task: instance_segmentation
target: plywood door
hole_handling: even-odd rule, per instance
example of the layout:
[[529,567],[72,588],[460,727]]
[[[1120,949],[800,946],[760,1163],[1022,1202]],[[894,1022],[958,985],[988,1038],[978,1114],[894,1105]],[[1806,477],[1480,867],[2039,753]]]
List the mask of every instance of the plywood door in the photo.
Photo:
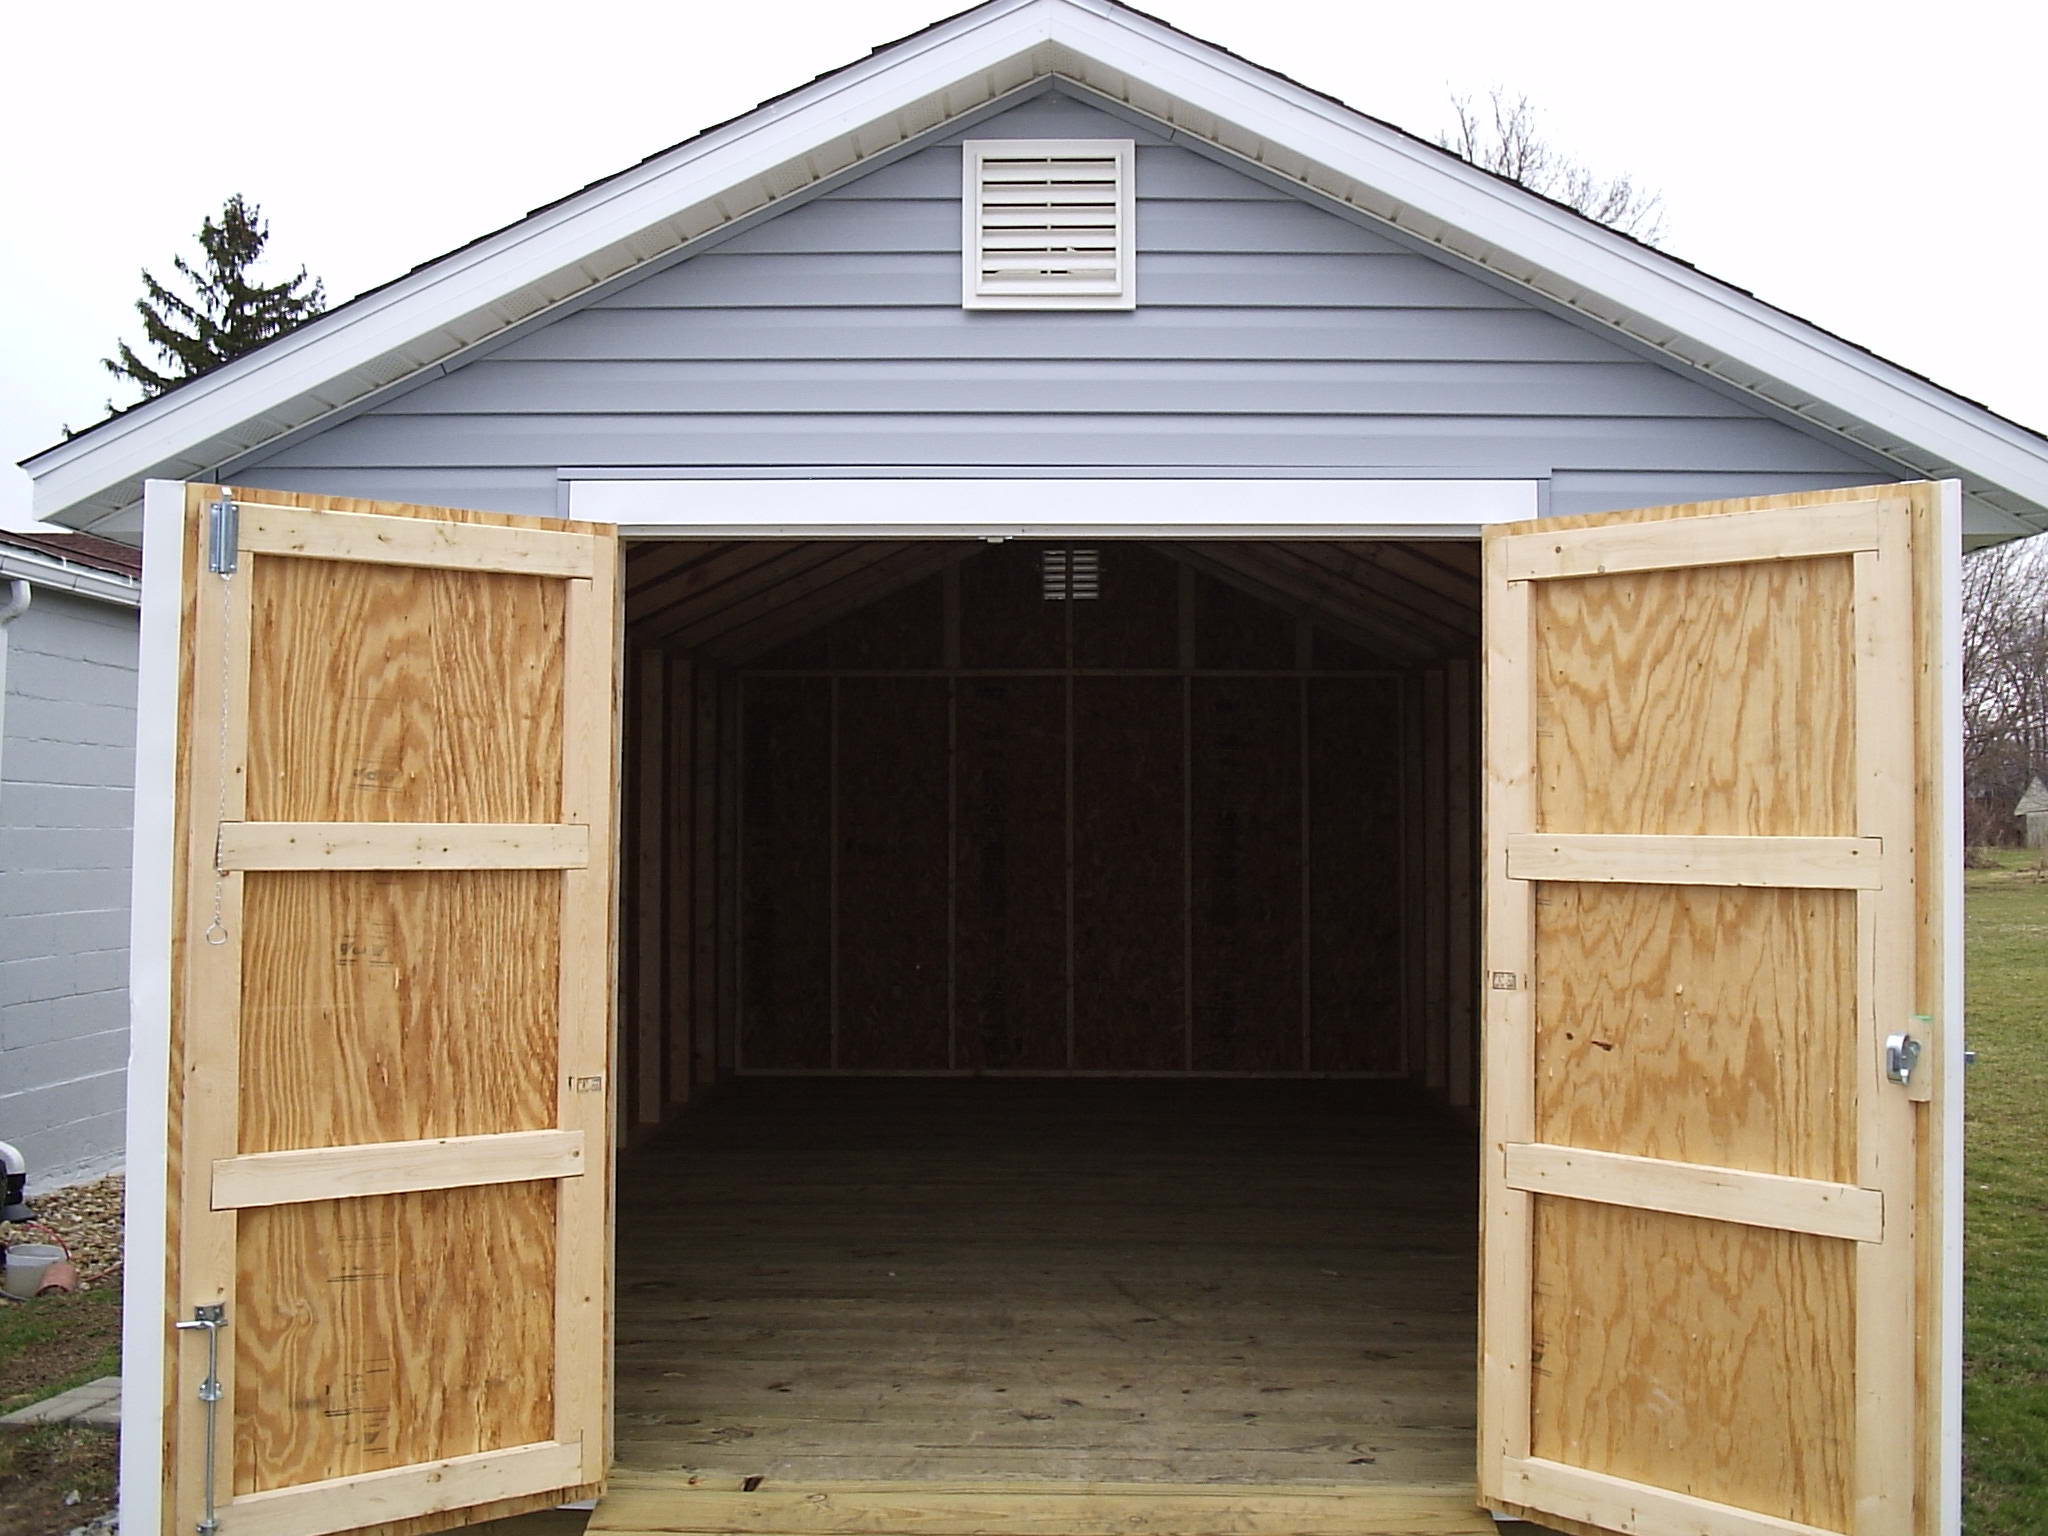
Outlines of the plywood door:
[[[182,627],[172,1048],[166,1534],[200,1529],[210,1490],[222,1536],[307,1536],[360,1528],[416,1533],[595,1493],[606,1471],[616,658],[616,538],[588,526],[196,485],[188,490]],[[213,1306],[225,1309],[210,1466],[204,1331],[179,1327]],[[239,526],[233,572],[208,571],[209,506],[232,497]]]
[[[1937,485],[1773,498],[1506,526],[1486,534],[1487,856],[1482,1493],[1494,1507],[1578,1529],[1693,1536],[1891,1536],[1940,1530],[1940,1265],[1929,1258],[1941,1181],[1935,1040],[1945,964],[1935,911],[1948,862],[1939,813],[1941,545],[1957,536]],[[1913,1031],[1929,1049],[1904,1085],[1887,1078],[1883,1044],[1893,1031]]]

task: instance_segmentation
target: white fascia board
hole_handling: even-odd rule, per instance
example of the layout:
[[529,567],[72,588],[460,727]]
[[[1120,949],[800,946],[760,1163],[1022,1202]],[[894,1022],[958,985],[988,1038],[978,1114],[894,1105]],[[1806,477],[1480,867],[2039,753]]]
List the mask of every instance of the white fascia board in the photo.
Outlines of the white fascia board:
[[1277,164],[1267,167],[1570,305],[1601,324],[1618,325],[1617,309],[1638,321],[1619,328],[1693,366],[1712,364],[1670,343],[1682,338],[1779,383],[1788,395],[1819,400],[1942,461],[1987,479],[2039,506],[2048,506],[2048,451],[2035,436],[1931,384],[1698,272],[1311,92],[1124,12],[1070,0],[1069,21],[1058,28],[1058,42],[1116,74],[1141,82],[1333,174],[1335,186]]
[[604,479],[568,481],[566,516],[616,526],[627,537],[1085,537],[1270,538],[1279,537],[1472,537],[1487,524],[1525,520],[1540,515],[1540,484],[1532,480],[900,479]]
[[[422,269],[170,394],[30,459],[36,506],[48,516],[154,470],[192,449],[409,347],[421,368],[479,338],[451,336],[439,350],[419,344],[516,293],[562,274],[581,272],[566,300],[590,286],[589,258],[705,204],[720,208],[710,228],[771,199],[765,188],[753,203],[733,197],[737,190],[850,135],[858,135],[918,104],[1031,54],[1050,41],[1048,0],[1019,0],[1012,6],[971,12],[752,113]],[[865,145],[848,163],[880,150]],[[842,166],[817,167],[817,180]]]

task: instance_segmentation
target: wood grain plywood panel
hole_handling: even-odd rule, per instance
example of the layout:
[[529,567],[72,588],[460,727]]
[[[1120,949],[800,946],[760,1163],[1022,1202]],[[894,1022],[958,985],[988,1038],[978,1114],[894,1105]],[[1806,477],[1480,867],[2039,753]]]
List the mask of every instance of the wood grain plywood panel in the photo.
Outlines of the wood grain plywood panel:
[[1838,1182],[1857,1180],[1853,1141],[1856,918],[1852,892],[1583,884],[1543,884],[1536,900],[1537,953],[1572,953],[1572,966],[1536,966],[1536,1140],[1576,1147]]
[[1065,682],[1057,678],[962,680],[958,685],[956,907],[956,1064],[964,1069],[1051,1070],[1066,1066]]
[[1533,1451],[1536,1456],[1836,1531],[1849,1529],[1855,1355],[1851,1241],[1542,1197],[1535,1201]]
[[948,681],[934,678],[848,678],[837,683],[836,940],[838,1067],[857,1070],[940,1070],[949,1066],[947,969],[949,884],[948,799]]
[[959,568],[961,623],[961,663],[968,668],[1040,668],[1065,666],[1067,657],[1067,603],[1045,601],[1041,589],[1040,560],[1044,546],[1010,543],[994,547],[965,561]]
[[1197,583],[1195,606],[1196,666],[1206,669],[1269,669],[1293,667],[1295,660],[1295,620],[1293,615],[1205,574]]
[[1830,558],[1541,582],[1532,591],[1536,634],[1538,814],[1540,829],[1577,833],[1846,836],[1855,834],[1850,560]]
[[1164,556],[1135,543],[1108,541],[1098,546],[1100,598],[1072,603],[1074,666],[1093,668],[1173,669],[1179,665],[1179,566]]
[[1321,1071],[1396,1071],[1403,1063],[1400,1030],[1400,690],[1395,679],[1312,679],[1307,686],[1307,778],[1309,798],[1311,1069]]
[[741,1058],[746,1067],[822,1069],[831,1066],[831,684],[813,678],[748,678],[744,684],[743,714],[744,760],[741,786],[739,983]]
[[1182,682],[1173,678],[1076,678],[1073,686],[1073,1065],[1086,1070],[1179,1071],[1187,1065],[1183,835],[1185,786],[1182,729]]
[[1291,678],[1197,678],[1191,684],[1192,806],[1190,819],[1192,884],[1193,1066],[1203,1070],[1248,1071],[1300,1070],[1304,1066],[1302,1028],[1301,771],[1298,686]]
[[239,1306],[226,1342],[235,1351],[234,1491],[239,1494],[546,1440],[553,1436],[554,1184],[544,1182],[387,1195],[243,1211],[238,1224]]
[[251,560],[248,816],[251,820],[548,822],[560,819],[563,583],[538,577],[259,557]]
[[240,1017],[239,1150],[243,1153],[541,1129],[556,1124],[556,1000],[560,875],[551,871],[328,872],[245,875],[243,1005]]

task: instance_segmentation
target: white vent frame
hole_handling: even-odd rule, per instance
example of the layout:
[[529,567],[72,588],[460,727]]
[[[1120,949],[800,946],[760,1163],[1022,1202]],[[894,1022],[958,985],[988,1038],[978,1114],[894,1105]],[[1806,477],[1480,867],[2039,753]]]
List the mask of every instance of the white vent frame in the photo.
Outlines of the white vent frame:
[[[963,143],[962,256],[962,307],[972,310],[1130,310],[1136,307],[1136,235],[1135,142],[1127,139],[988,139]],[[1115,181],[1107,196],[1068,195],[1067,202],[1088,205],[1087,226],[1111,231],[1106,266],[1102,251],[1089,254],[1090,269],[1085,272],[998,276],[991,273],[984,214],[986,194],[993,178],[991,163],[1007,161],[1091,161],[1091,172],[1111,171]],[[1049,198],[1026,207],[1057,207],[1057,200]],[[1102,224],[1106,204],[1110,223]]]

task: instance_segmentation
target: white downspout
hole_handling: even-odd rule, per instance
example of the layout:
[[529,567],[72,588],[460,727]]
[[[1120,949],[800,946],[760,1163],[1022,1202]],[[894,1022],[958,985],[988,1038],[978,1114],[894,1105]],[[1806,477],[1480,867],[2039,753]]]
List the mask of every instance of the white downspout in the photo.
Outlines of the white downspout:
[[[30,608],[32,589],[28,581],[18,578],[9,578],[6,582],[6,596],[0,603],[0,752],[4,752],[5,732],[5,710],[8,651],[7,628]],[[4,783],[4,775],[0,775],[0,783]]]

